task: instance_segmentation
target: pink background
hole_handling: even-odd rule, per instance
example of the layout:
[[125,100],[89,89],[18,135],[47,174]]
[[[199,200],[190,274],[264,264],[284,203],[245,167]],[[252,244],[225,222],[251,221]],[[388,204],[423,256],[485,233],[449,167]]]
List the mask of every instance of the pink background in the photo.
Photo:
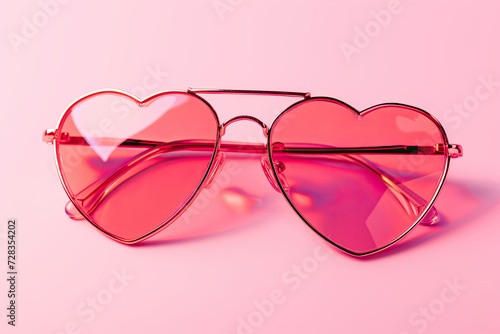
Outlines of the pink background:
[[[18,218],[18,316],[16,329],[6,324],[7,281],[0,279],[1,333],[310,333],[500,333],[499,309],[500,201],[497,149],[500,138],[500,60],[498,1],[457,1],[401,0],[398,6],[391,0],[329,1],[200,0],[196,1],[82,1],[32,0],[4,2],[0,5],[0,96],[2,103],[0,125],[2,159],[0,165],[1,272],[6,275],[6,223],[9,218]],[[144,246],[123,246],[104,237],[88,223],[70,220],[63,211],[67,198],[57,176],[52,148],[41,141],[42,130],[54,127],[60,115],[73,100],[92,90],[111,88],[147,95],[162,90],[191,87],[295,90],[336,97],[360,109],[382,102],[400,102],[418,106],[434,114],[443,124],[452,143],[463,144],[465,157],[454,161],[437,204],[443,223],[435,227],[420,227],[391,250],[365,259],[355,259],[332,248],[299,219],[280,194],[274,191],[261,171],[258,159],[239,161],[225,167],[225,179],[219,180],[217,196],[204,194],[209,201],[186,226],[192,231],[165,231]],[[288,98],[208,97],[222,120],[247,112],[270,125],[275,116],[294,100]],[[263,142],[261,131],[253,124],[231,124],[225,139]],[[249,195],[228,207],[226,194],[244,192]],[[341,50],[349,46],[357,51],[349,56]],[[99,312],[87,304],[95,297]],[[122,281],[115,278],[121,271],[127,273]],[[368,31],[364,39],[359,31]]]

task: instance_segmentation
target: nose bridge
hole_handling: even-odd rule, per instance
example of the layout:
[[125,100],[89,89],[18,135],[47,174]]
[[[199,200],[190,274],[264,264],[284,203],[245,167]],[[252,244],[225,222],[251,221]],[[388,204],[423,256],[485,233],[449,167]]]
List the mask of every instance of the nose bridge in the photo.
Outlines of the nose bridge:
[[257,118],[253,116],[247,115],[241,115],[232,118],[224,122],[221,127],[220,135],[222,136],[225,134],[227,126],[233,123],[240,121],[250,121],[256,123],[262,127],[263,133],[266,138],[268,137],[268,128],[266,124]]
[[[285,176],[282,174],[283,168],[278,170],[279,175],[277,180],[272,171],[271,164],[268,157],[264,154],[260,160],[263,171],[266,177],[274,189],[279,192],[281,191],[279,184],[280,182],[286,192],[288,191],[288,187]],[[257,118],[253,116],[247,115],[241,115],[232,118],[224,122],[221,126],[220,132],[220,136],[224,135],[228,125],[240,121],[250,121],[256,123],[262,127],[263,133],[266,138],[268,137],[268,128],[266,124]],[[261,149],[255,152],[263,153],[267,153],[267,148],[264,148],[264,150]],[[222,147],[225,146],[223,142]],[[225,154],[221,152],[220,154]],[[252,146],[249,147],[252,148]]]

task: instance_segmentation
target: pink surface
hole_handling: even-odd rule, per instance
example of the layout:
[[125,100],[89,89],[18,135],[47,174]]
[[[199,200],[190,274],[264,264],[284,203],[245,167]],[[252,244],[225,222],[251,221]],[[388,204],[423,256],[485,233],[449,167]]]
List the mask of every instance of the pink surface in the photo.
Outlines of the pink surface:
[[[1,264],[6,260],[6,227],[8,218],[18,219],[18,316],[16,328],[7,325],[7,280],[0,280],[1,333],[306,333],[500,333],[498,280],[500,196],[496,147],[500,140],[500,60],[498,2],[440,1],[317,1],[210,0],[200,1],[39,1],[4,2],[0,8],[0,97],[3,103],[0,122],[2,149],[0,207]],[[452,161],[447,180],[436,205],[443,219],[438,227],[418,227],[409,237],[387,251],[365,259],[355,259],[334,249],[308,228],[267,181],[258,159],[229,158],[214,188],[205,190],[172,231],[159,234],[143,245],[125,246],[109,240],[86,222],[71,221],[63,212],[67,198],[57,176],[52,148],[41,141],[42,130],[54,127],[64,109],[78,97],[90,91],[106,88],[121,89],[143,97],[161,90],[191,87],[292,90],[336,97],[361,110],[384,101],[412,104],[432,113],[443,123],[451,143],[462,144],[465,157]],[[214,96],[207,97],[223,121],[240,114],[251,114],[270,125],[275,116],[296,99],[268,97]],[[224,139],[263,142],[262,131],[254,123],[231,124]]]

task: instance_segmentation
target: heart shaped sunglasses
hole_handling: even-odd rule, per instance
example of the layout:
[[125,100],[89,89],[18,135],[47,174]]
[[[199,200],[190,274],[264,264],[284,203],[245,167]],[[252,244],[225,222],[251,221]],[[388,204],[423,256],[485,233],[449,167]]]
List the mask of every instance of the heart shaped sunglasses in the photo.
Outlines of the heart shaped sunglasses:
[[[223,167],[227,152],[261,154],[261,164],[265,175],[274,189],[280,192],[299,216],[317,233],[336,247],[352,255],[360,256],[374,253],[394,244],[420,223],[434,224],[439,216],[433,205],[443,185],[449,166],[450,158],[462,157],[462,146],[449,143],[443,128],[437,119],[421,109],[407,105],[393,103],[376,105],[360,112],[342,101],[328,97],[311,97],[309,93],[274,91],[189,89],[185,91],[163,91],[142,100],[124,92],[112,90],[93,92],[76,100],[64,112],[56,128],[45,130],[43,141],[53,143],[59,176],[70,201],[66,206],[66,213],[73,219],[86,219],[107,236],[122,243],[131,244],[145,240],[172,224],[193,202],[202,189],[211,187]],[[249,115],[236,116],[222,123],[211,105],[200,94],[246,94],[301,98],[281,113],[268,128],[261,120]],[[223,142],[221,138],[230,124],[245,120],[260,124],[268,144]]]

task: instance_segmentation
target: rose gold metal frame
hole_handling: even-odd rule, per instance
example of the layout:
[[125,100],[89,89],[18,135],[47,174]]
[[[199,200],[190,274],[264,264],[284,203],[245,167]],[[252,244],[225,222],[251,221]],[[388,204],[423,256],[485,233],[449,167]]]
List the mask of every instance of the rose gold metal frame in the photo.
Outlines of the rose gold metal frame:
[[[346,253],[356,256],[364,256],[378,252],[392,245],[408,234],[415,226],[422,222],[431,209],[441,190],[449,168],[450,158],[457,158],[463,156],[463,150],[460,145],[450,144],[443,127],[435,117],[421,109],[407,105],[394,103],[377,105],[360,112],[342,101],[327,97],[311,97],[310,93],[282,91],[219,89],[196,89],[190,88],[186,91],[176,90],[158,92],[144,99],[140,99],[123,91],[115,90],[106,90],[96,91],[81,97],[70,104],[59,120],[56,129],[46,129],[42,139],[47,143],[55,143],[54,150],[58,174],[64,189],[76,210],[102,233],[119,242],[127,244],[133,244],[144,240],[158,233],[174,222],[192,203],[200,193],[207,180],[211,180],[216,158],[222,148],[233,152],[266,153],[271,163],[273,175],[282,194],[292,208],[310,228],[326,240]],[[434,196],[413,225],[398,238],[389,244],[376,250],[364,253],[358,253],[352,252],[331,241],[314,228],[292,203],[278,175],[277,166],[272,157],[271,141],[273,129],[279,118],[296,106],[311,100],[325,100],[343,105],[347,107],[360,118],[384,106],[397,106],[411,109],[421,113],[433,121],[440,131],[444,141],[444,147],[413,147],[404,145],[380,147],[336,148],[313,148],[305,150],[301,148],[283,148],[283,150],[292,153],[330,153],[347,154],[351,153],[408,154],[443,154],[447,155],[444,169]],[[89,215],[87,211],[80,208],[80,204],[74,200],[74,196],[67,187],[65,179],[61,171],[61,163],[58,154],[58,139],[75,140],[75,145],[80,138],[68,137],[61,133],[61,126],[73,107],[81,101],[94,95],[108,93],[120,95],[133,100],[139,104],[146,104],[166,94],[182,93],[197,97],[211,110],[218,124],[215,141],[214,151],[206,172],[193,194],[178,211],[162,224],[148,233],[132,240],[127,240],[112,234],[100,227]],[[217,114],[210,104],[198,94],[229,94],[295,97],[301,97],[302,99],[286,108],[273,122],[269,129],[265,123],[254,117],[247,115],[236,116],[221,124]],[[248,120],[256,123],[262,127],[264,134],[267,138],[267,145],[246,143],[221,143],[221,138],[225,133],[226,127],[234,122]],[[124,145],[141,146],[163,145],[168,143],[154,143],[142,141],[127,141]],[[373,167],[360,162],[381,176],[384,182],[391,186],[391,182],[385,178]],[[437,216],[431,218],[430,225],[436,220]],[[188,143],[179,143],[184,148]],[[403,191],[401,196],[407,196]]]
[[187,92],[197,94],[226,94],[249,95],[256,95],[279,96],[298,97],[302,97],[305,99],[310,98],[311,94],[308,92],[277,91],[257,90],[250,90],[228,89],[216,89],[192,88],[188,88]]

